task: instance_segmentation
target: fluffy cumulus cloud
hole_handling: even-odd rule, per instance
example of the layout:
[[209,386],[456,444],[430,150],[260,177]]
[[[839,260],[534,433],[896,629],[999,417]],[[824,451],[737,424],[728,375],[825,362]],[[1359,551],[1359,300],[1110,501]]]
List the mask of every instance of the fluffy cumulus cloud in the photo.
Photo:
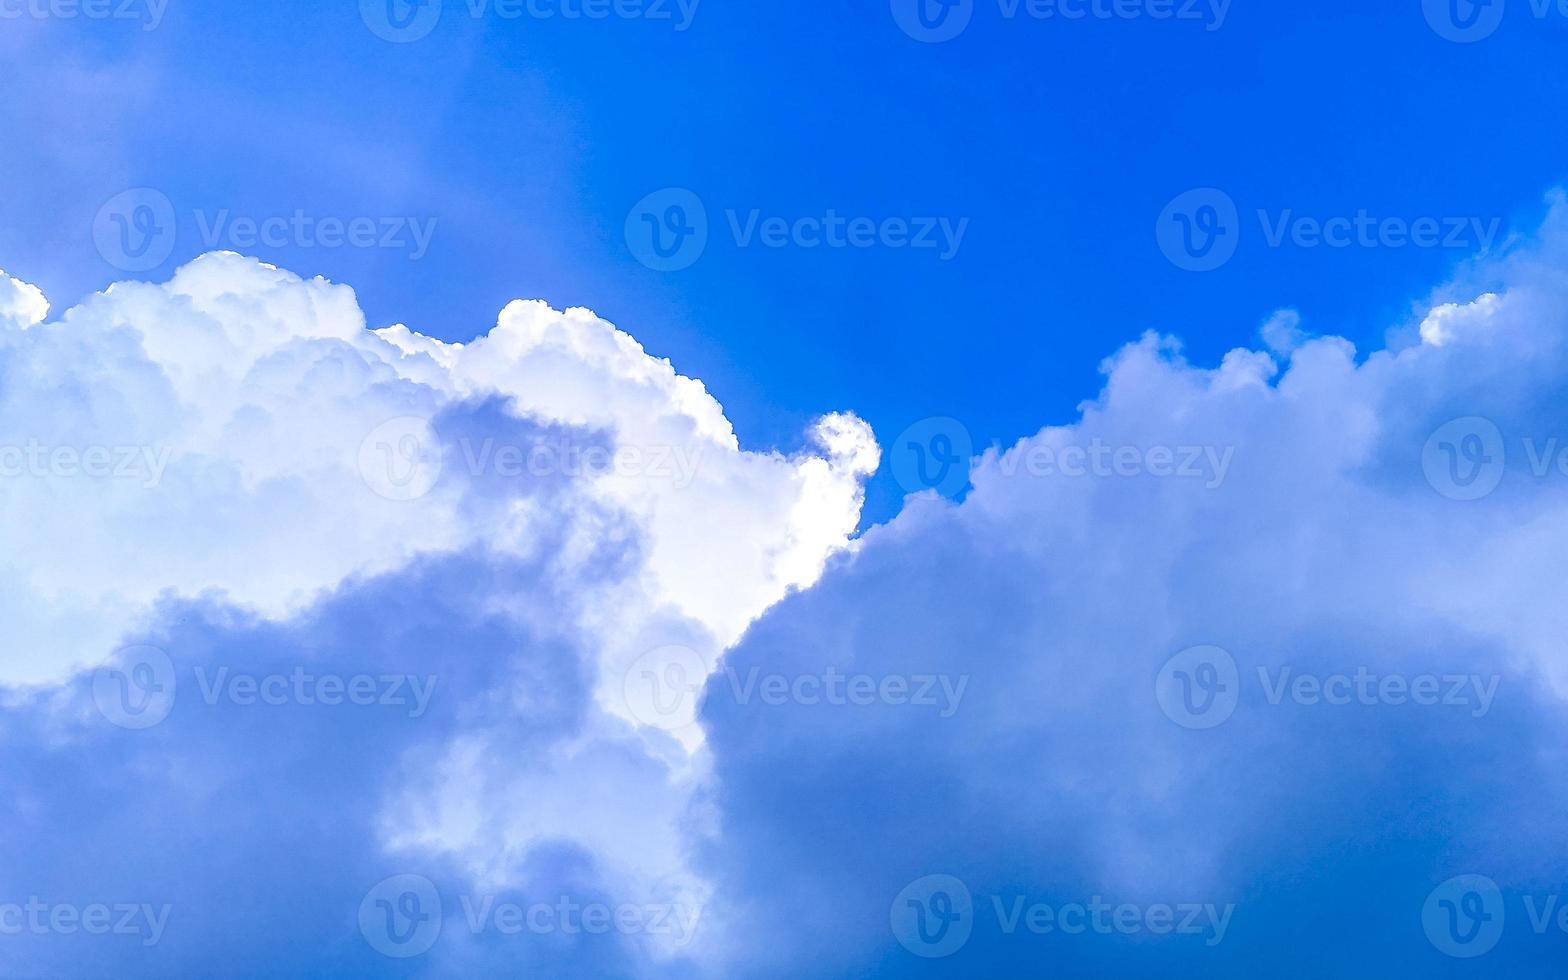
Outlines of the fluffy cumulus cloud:
[[975,460],[972,491],[961,504],[917,498],[807,592],[783,601],[727,657],[724,674],[737,678],[866,678],[858,702],[844,685],[836,707],[815,681],[771,702],[722,674],[707,685],[704,710],[724,831],[709,844],[716,907],[742,910],[733,934],[788,936],[789,961],[745,940],[733,947],[742,975],[968,976],[1557,975],[1563,958],[1564,780],[1568,543],[1568,277],[1568,211],[1556,200],[1538,241],[1504,260],[1464,270],[1379,350],[1361,353],[1340,337],[1310,337],[1296,313],[1274,315],[1263,330],[1272,353],[1237,349],[1212,368],[1187,363],[1174,339],[1148,335],[1105,361],[1105,387],[1077,419]]
[[25,327],[40,322],[47,316],[49,305],[41,290],[33,285],[6,275],[4,271],[0,269],[0,319],[8,319],[20,326]]
[[[20,975],[794,976],[1552,974],[1568,952],[1563,896],[1564,563],[1568,548],[1568,207],[1556,201],[1536,241],[1460,273],[1369,353],[1311,331],[1310,311],[1273,314],[1256,349],[1194,366],[1174,338],[1146,335],[1106,360],[1104,389],[1073,420],[977,458],[963,502],[915,495],[896,519],[851,540],[877,444],[852,415],[825,415],[806,454],[745,453],[711,395],[589,312],[516,302],[474,343],[445,345],[400,326],[368,331],[350,290],[228,254],[204,256],[163,284],[121,283],[52,319],[36,289],[0,278],[0,446],[7,446],[0,607],[10,626],[0,733],[12,750],[0,787],[11,833],[0,847],[0,948]],[[96,446],[128,472],[88,470]]]
[[[826,415],[809,433],[814,449],[794,455],[743,452],[719,405],[703,388],[588,311],[513,302],[488,333],[469,344],[442,344],[399,325],[370,331],[350,289],[223,252],[197,259],[164,284],[120,283],[50,320],[37,289],[6,276],[0,334],[1,606],[9,641],[0,669],[10,736],[42,751],[37,769],[8,770],[6,795],[22,824],[0,865],[0,895],[21,896],[22,912],[0,908],[0,930],[21,928],[7,950],[24,973],[72,973],[91,944],[30,925],[29,898],[81,906],[163,894],[175,917],[142,958],[147,972],[200,971],[210,943],[265,906],[322,945],[271,940],[252,957],[323,955],[346,938],[375,965],[381,956],[331,894],[373,885],[354,866],[388,856],[392,869],[423,866],[455,896],[506,896],[522,884],[615,909],[701,909],[707,885],[689,866],[691,825],[705,765],[692,699],[666,705],[638,695],[638,678],[692,667],[691,686],[755,616],[848,546],[878,450],[867,425],[848,415]],[[675,931],[612,928],[654,963],[690,953],[692,922]],[[498,934],[493,925],[447,941],[425,961],[452,966]],[[61,850],[36,850],[40,836],[114,871],[74,878]],[[66,813],[95,827],[69,846],[60,832]],[[582,926],[563,922],[548,934],[569,946]],[[601,940],[589,958],[621,948]]]

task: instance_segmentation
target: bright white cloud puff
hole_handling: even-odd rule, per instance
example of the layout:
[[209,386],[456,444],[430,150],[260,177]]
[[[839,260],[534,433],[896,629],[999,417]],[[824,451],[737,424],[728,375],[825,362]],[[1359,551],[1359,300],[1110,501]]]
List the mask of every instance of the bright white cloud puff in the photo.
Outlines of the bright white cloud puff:
[[[199,258],[164,285],[122,283],[49,321],[35,290],[0,279],[0,440],[22,472],[5,480],[0,610],[13,626],[0,789],[13,829],[0,853],[0,941],[22,974],[221,975],[240,961],[279,974],[726,976],[1101,974],[1256,976],[1296,949],[1286,972],[1442,972],[1461,964],[1442,903],[1509,930],[1476,964],[1528,976],[1561,959],[1563,935],[1533,932],[1527,912],[1561,887],[1565,541],[1568,213],[1558,201],[1534,244],[1461,273],[1375,353],[1308,332],[1310,315],[1276,314],[1260,351],[1235,350],[1213,369],[1187,363],[1174,340],[1148,335],[1107,359],[1105,387],[1075,421],[979,456],[963,503],[915,496],[896,519],[852,542],[864,481],[880,458],[867,426],[847,414],[822,419],[812,454],[742,453],[718,403],[593,314],[516,302],[473,344],[444,345],[399,326],[368,332],[350,290],[224,253]],[[28,903],[124,904],[128,934],[26,928]],[[91,446],[138,470],[84,475]]]

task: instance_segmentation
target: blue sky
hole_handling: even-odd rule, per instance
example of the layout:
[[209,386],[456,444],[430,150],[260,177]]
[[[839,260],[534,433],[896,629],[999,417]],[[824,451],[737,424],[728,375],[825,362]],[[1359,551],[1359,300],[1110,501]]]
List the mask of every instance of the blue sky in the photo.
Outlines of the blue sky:
[[[708,3],[666,20],[483,15],[455,1],[422,41],[390,44],[368,31],[354,4],[280,0],[262,12],[173,2],[154,31],[120,20],[26,24],[44,37],[9,61],[7,128],[76,134],[69,147],[12,144],[5,154],[0,262],[29,265],[50,296],[78,296],[117,277],[90,247],[93,210],[126,187],[157,187],[187,216],[165,270],[202,250],[190,213],[433,218],[429,253],[411,262],[411,249],[253,247],[262,258],[354,285],[373,324],[401,321],[440,339],[465,340],[487,329],[503,302],[519,296],[593,308],[712,389],[750,447],[796,446],[811,416],[853,408],[886,439],[928,415],[962,419],[980,446],[1009,443],[1071,413],[1095,389],[1098,359],[1148,328],[1178,334],[1200,361],[1247,342],[1276,307],[1300,309],[1308,327],[1373,347],[1470,248],[1269,247],[1255,214],[1500,219],[1505,233],[1532,225],[1544,190],[1562,179],[1563,129],[1545,124],[1565,96],[1560,63],[1568,16],[1537,17],[1520,1],[1482,43],[1452,44],[1432,31],[1417,4],[1223,8],[1194,5],[1194,19],[1035,19],[992,0],[979,3],[964,33],[947,43],[920,44],[900,30],[885,3],[846,4],[808,13],[788,7]],[[935,249],[738,247],[725,212],[768,216],[943,217],[969,222],[957,254],[944,262]],[[1157,249],[1153,225],[1173,196],[1199,186],[1226,190],[1251,234],[1223,269],[1199,275],[1176,268]],[[716,233],[699,262],[679,272],[655,273],[634,260],[622,231],[629,208],[664,187],[688,187],[707,204]],[[869,519],[896,513],[899,488],[886,477],[873,484]]]
[[1555,119],[1568,94],[1568,8],[1538,0],[1426,0],[1320,7],[1213,0],[877,0],[812,8],[705,0],[284,0],[262,5],[131,0],[0,0],[0,612],[9,651],[0,661],[0,817],[0,976],[293,975],[687,977],[1558,975],[1568,940],[1562,832],[1568,565],[1568,136]]

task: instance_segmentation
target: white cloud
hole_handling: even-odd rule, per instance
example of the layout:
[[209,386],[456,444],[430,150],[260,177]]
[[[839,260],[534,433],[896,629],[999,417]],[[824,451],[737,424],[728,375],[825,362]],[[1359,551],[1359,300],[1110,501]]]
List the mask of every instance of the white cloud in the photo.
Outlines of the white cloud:
[[[0,680],[38,683],[101,660],[161,593],[192,596],[212,591],[269,617],[287,616],[352,575],[390,571],[417,554],[448,552],[476,544],[525,550],[544,534],[526,505],[531,476],[569,478],[596,461],[588,446],[605,446],[624,455],[573,483],[572,508],[599,508],[630,523],[644,550],[646,602],[695,618],[723,645],[790,587],[810,582],[829,553],[845,546],[858,518],[862,482],[877,460],[867,426],[845,415],[825,419],[822,455],[742,452],[720,406],[705,389],[587,310],[554,311],[539,302],[513,302],[488,334],[468,344],[444,344],[398,327],[369,332],[351,288],[309,279],[230,253],[213,253],[184,266],[168,284],[119,283],[41,328],[1,335],[0,358],[19,369],[0,398],[0,438],[13,474],[0,485],[10,517],[0,535],[0,610],[17,628],[16,652],[0,669]],[[555,454],[509,459],[505,432],[444,434],[441,479],[418,500],[385,499],[365,484],[361,445],[388,420],[416,416],[440,426],[442,413],[495,397],[517,418],[570,427]],[[6,278],[7,311],[35,324],[47,308],[36,289]],[[85,478],[69,453],[112,456],[108,477]],[[512,479],[497,506],[474,509],[499,476]]]
[[0,319],[8,318],[24,328],[42,321],[47,316],[49,305],[41,290],[33,285],[12,277],[0,269]]
[[[1325,976],[1436,957],[1413,923],[1432,884],[1480,868],[1514,889],[1556,887],[1564,862],[1548,846],[1567,787],[1557,764],[1568,685],[1568,605],[1562,598],[1568,531],[1568,278],[1568,207],[1556,203],[1538,240],[1449,284],[1418,319],[1424,341],[1361,354],[1342,337],[1304,338],[1294,314],[1276,315],[1264,337],[1276,354],[1235,349],[1213,368],[1187,362],[1175,340],[1149,335],[1106,360],[1104,388],[1075,419],[981,456],[962,504],[917,497],[892,523],[874,529],[811,590],[775,606],[727,657],[731,670],[968,676],[967,696],[955,714],[890,702],[853,709],[743,703],[715,681],[705,711],[724,831],[710,860],[728,870],[714,907],[739,912],[724,934],[748,937],[789,920],[793,956],[737,941],[734,976],[877,975],[916,961],[889,935],[887,906],[912,879],[957,874],[975,894],[976,933],[954,968],[984,974],[1055,956],[1087,976],[1161,971],[1248,975],[1281,947],[1303,948],[1300,970]],[[1175,895],[1241,903],[1224,958],[1172,944],[1139,961],[1142,944],[1003,934],[987,909],[1020,894],[1030,901],[1162,902]],[[1460,703],[1270,703],[1258,669],[1314,676],[1479,677]],[[1161,666],[1181,650],[1208,644],[1228,649],[1239,668],[1234,714],[1210,730],[1186,729],[1166,715],[1154,693]],[[1452,454],[1499,477],[1492,494],[1464,500],[1473,473],[1447,469]],[[1364,943],[1313,948],[1346,921],[1359,922]]]
[[[393,853],[447,855],[489,887],[514,885],[534,848],[571,844],[595,858],[597,879],[626,899],[701,901],[708,887],[689,867],[690,804],[704,774],[700,727],[645,731],[624,700],[623,672],[647,651],[677,644],[712,664],[756,616],[791,589],[811,584],[830,555],[849,546],[878,450],[868,426],[851,415],[829,414],[812,429],[813,448],[792,456],[742,451],[721,406],[704,388],[589,311],[514,301],[488,333],[466,344],[445,344],[398,325],[371,332],[351,289],[224,252],[190,262],[166,284],[118,283],[45,323],[42,294],[11,278],[0,280],[10,326],[0,320],[0,496],[0,615],[9,635],[0,684],[51,686],[159,625],[169,602],[198,600],[284,624],[313,611],[332,590],[427,559],[473,552],[548,569],[509,592],[475,582],[484,609],[574,652],[593,709],[520,741],[518,732],[573,674],[515,682],[514,689],[468,693],[506,708],[420,750],[424,759],[381,804],[382,843]],[[494,753],[519,753],[517,766],[496,769]],[[694,697],[677,709],[687,722],[695,718]]]

